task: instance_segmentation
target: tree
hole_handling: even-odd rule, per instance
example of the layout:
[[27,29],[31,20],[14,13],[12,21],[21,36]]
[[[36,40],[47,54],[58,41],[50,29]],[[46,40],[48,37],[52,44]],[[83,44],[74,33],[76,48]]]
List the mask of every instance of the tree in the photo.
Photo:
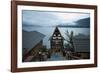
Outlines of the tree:
[[65,33],[68,38],[67,40],[67,38],[65,39],[68,43],[70,47],[70,49],[73,53],[75,50],[73,42],[73,36],[74,32],[72,30],[69,34],[69,31],[67,29],[66,33]]

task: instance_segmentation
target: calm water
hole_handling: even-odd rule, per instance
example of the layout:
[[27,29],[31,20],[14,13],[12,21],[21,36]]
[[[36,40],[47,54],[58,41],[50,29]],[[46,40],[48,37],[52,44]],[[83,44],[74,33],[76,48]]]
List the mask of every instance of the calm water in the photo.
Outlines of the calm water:
[[[45,35],[45,36],[43,40],[43,44],[46,45],[47,48],[50,48],[50,39],[49,41],[50,35],[51,37],[55,29],[55,27],[24,27],[22,28],[28,31],[37,31]],[[65,38],[67,38],[65,34],[65,33],[68,29],[69,33],[70,31],[74,31],[74,35],[76,35],[80,33],[87,35],[89,35],[90,31],[89,28],[68,28],[62,27],[58,27],[59,31],[60,29],[61,35]]]

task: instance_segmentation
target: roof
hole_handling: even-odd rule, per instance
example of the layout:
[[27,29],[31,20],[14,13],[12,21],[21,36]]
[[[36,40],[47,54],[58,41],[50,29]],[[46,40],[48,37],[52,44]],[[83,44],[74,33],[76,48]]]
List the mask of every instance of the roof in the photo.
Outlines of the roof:
[[90,43],[89,42],[87,43],[83,42],[82,44],[81,41],[77,44],[78,43],[74,43],[75,51],[76,52],[90,52]]
[[52,35],[49,39],[49,40],[52,39],[53,35],[56,34],[60,34],[60,35],[62,38],[63,40],[64,38],[61,34],[58,28],[59,27],[56,27]]
[[28,51],[31,50],[34,46],[35,48],[35,44],[36,46],[45,36],[45,35],[39,32],[35,31],[29,31],[31,32],[25,31],[23,29],[22,34],[22,48],[24,48],[28,50]]
[[73,38],[74,48],[75,46],[75,52],[90,52],[90,41],[89,36],[83,35],[79,35],[81,34],[77,35]]

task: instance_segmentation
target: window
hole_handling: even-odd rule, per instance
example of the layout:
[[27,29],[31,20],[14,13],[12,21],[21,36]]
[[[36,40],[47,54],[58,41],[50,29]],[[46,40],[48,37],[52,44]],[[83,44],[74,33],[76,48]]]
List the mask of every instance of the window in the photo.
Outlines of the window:
[[55,33],[54,36],[56,36]]
[[57,35],[60,36],[60,34]]
[[53,37],[53,39],[56,39],[56,37]]
[[61,39],[61,37],[58,37],[58,39]]

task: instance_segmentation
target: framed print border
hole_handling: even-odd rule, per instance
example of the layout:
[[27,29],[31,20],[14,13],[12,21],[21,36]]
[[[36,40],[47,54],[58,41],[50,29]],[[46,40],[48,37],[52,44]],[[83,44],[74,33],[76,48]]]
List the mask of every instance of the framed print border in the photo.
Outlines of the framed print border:
[[[97,67],[97,6],[95,5],[86,5],[72,4],[55,3],[41,2],[26,1],[11,1],[11,71],[14,72],[18,72],[33,71],[37,71],[48,70],[52,70],[65,69],[80,68],[96,67]],[[18,21],[17,23],[17,13],[18,15],[17,11],[17,7],[18,5],[33,6],[41,6],[39,7],[43,6],[48,7],[52,7],[67,8],[71,8],[86,9],[93,9],[94,11],[94,63],[92,64],[75,65],[67,65],[53,66],[39,67],[32,67],[24,68],[20,68],[16,67],[18,66],[17,62],[18,64],[17,59],[17,53],[18,55],[17,50],[18,46],[17,48],[18,38],[17,40],[18,36],[17,38],[18,33],[17,35],[18,32],[17,27],[18,29],[17,25]]]

